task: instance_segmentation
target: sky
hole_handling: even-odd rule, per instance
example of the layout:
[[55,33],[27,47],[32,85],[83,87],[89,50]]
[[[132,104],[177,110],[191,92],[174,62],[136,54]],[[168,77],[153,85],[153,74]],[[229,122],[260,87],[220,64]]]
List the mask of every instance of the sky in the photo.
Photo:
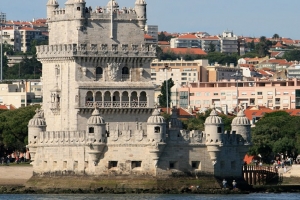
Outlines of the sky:
[[[276,33],[281,37],[296,39],[300,39],[300,25],[299,20],[300,12],[300,0],[183,0],[147,0],[147,9],[148,25],[159,25],[159,31],[165,31],[173,33],[194,32],[198,31],[207,32],[212,35],[222,34],[223,31],[228,30],[233,31],[235,35],[243,36],[256,37],[264,36],[271,37]],[[25,21],[40,18],[46,18],[46,5],[48,0],[0,0],[0,12],[6,13],[8,20],[20,20]],[[88,6],[96,7],[97,6],[106,6],[109,0],[86,0]],[[120,7],[134,7],[135,0],[117,0]],[[58,0],[60,7],[64,7],[64,3],[68,0]]]

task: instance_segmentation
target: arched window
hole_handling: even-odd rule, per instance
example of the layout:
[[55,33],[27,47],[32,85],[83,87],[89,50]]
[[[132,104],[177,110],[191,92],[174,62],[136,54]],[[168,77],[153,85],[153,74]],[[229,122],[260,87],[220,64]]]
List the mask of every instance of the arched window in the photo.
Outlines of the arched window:
[[102,75],[103,73],[103,69],[101,67],[97,67],[96,70],[96,75]]
[[128,67],[123,67],[122,70],[122,75],[129,75],[129,71]]
[[122,70],[122,80],[124,81],[129,80],[130,74],[128,67],[123,67]]
[[96,70],[96,80],[100,80],[103,76],[103,71],[102,67],[97,67]]

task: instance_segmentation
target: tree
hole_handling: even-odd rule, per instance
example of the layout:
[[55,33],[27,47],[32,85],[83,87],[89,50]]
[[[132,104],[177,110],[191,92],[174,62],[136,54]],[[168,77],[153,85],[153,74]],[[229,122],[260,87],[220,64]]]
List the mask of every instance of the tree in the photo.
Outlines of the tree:
[[210,52],[210,54],[209,52],[205,58],[209,60],[209,63],[213,63],[218,62],[218,63],[223,65],[233,63],[236,65],[237,64],[238,56],[237,54],[229,55],[223,53],[217,52]]
[[36,109],[40,107],[39,105],[33,105],[35,106],[30,106],[13,110],[6,111],[0,113],[0,145],[6,149],[15,150],[23,150],[25,146],[26,144],[27,146],[28,130],[28,123],[30,119],[34,116],[35,112]]
[[294,60],[300,61],[300,50],[293,50],[289,51],[285,52],[285,53],[282,58],[287,60],[288,61],[296,61]]
[[[167,104],[169,107],[171,100],[170,96],[171,92],[171,88],[174,86],[174,82],[171,77],[170,79],[166,80],[168,81],[168,91],[165,89],[167,88],[166,85],[167,82],[165,80],[163,83],[161,87],[161,93],[158,97],[159,99],[159,103],[161,107],[167,107]],[[168,96],[168,103],[167,100],[167,94]]]
[[273,39],[277,41],[280,37],[279,36],[277,33],[275,33],[272,38]]
[[164,32],[160,32],[162,33],[158,34],[158,41],[168,41],[169,42],[171,40],[172,36],[170,35],[166,36]]
[[214,44],[211,42],[210,41],[209,48],[209,52],[215,52],[216,51],[215,44]]
[[256,124],[255,128],[252,129],[252,141],[253,145],[250,150],[249,153],[253,155],[261,154],[264,161],[269,161],[274,159],[275,155],[279,153],[283,153],[292,156],[298,155],[300,151],[299,143],[300,135],[300,117],[296,116],[290,116],[287,112],[283,111],[278,111],[276,112],[268,113],[263,116]]

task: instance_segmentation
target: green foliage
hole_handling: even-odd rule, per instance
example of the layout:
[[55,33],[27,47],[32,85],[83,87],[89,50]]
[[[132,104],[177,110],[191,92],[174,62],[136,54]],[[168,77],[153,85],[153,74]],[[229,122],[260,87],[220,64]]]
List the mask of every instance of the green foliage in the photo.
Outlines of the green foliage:
[[209,63],[213,63],[218,62],[220,64],[224,65],[228,64],[229,65],[230,63],[234,63],[235,65],[237,64],[238,56],[237,54],[229,55],[223,53],[217,52],[210,52],[210,54],[209,52],[205,58],[209,60]]
[[209,52],[215,52],[216,49],[214,44],[211,42],[210,41],[209,48]]
[[300,148],[299,144],[300,140],[300,117],[296,116],[290,116],[287,112],[283,111],[278,111],[276,112],[268,113],[263,116],[256,124],[255,128],[252,129],[252,140],[253,146],[250,150],[250,154],[255,155],[261,154],[263,159],[266,161],[269,159],[273,159],[275,154],[280,153],[288,153],[288,155],[296,155],[300,152]]
[[[170,105],[171,99],[170,95],[171,93],[171,89],[174,85],[174,82],[171,77],[169,80],[168,78],[168,94],[167,94],[166,85],[167,82],[165,80],[163,83],[161,87],[161,93],[158,97],[159,99],[159,103],[161,107],[166,107]],[[167,101],[167,96],[168,95],[168,104]]]
[[16,150],[22,150],[25,146],[27,144],[28,128],[27,126],[30,119],[34,116],[35,112],[36,109],[40,107],[41,106],[36,105],[34,106],[30,106],[13,110],[6,111],[0,113],[0,145],[4,145],[6,148]]
[[288,61],[293,61],[298,60],[299,62],[300,58],[300,50],[293,50],[289,51],[285,52],[285,53],[282,58],[287,60]]
[[[184,129],[189,130],[199,130],[204,131],[204,124],[207,117],[209,117],[212,110],[210,109],[206,111],[204,112],[206,113],[197,113],[195,118],[190,118],[186,120],[183,121],[183,125]],[[231,125],[233,118],[223,114],[218,115],[222,118],[224,125],[224,130],[226,130],[230,131],[231,129]]]
[[169,42],[171,40],[172,36],[168,35],[170,36],[167,36],[163,33],[165,32],[162,32],[158,34],[158,41],[168,41]]

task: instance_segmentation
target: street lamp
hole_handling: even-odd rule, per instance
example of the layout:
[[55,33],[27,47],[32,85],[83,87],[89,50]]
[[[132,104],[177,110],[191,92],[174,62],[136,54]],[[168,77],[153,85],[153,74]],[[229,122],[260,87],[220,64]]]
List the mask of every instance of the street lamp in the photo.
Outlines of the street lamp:
[[165,66],[165,70],[166,82],[166,96],[167,110],[167,115],[169,113],[168,110],[169,107],[168,102],[169,98],[168,100],[168,81],[167,72],[169,68],[168,64],[166,62]]
[[235,77],[236,85],[236,102],[237,114],[239,110],[238,105],[238,96],[239,98],[238,91],[238,78],[243,76],[240,72],[240,68],[238,67],[237,71],[232,75],[230,75]]

